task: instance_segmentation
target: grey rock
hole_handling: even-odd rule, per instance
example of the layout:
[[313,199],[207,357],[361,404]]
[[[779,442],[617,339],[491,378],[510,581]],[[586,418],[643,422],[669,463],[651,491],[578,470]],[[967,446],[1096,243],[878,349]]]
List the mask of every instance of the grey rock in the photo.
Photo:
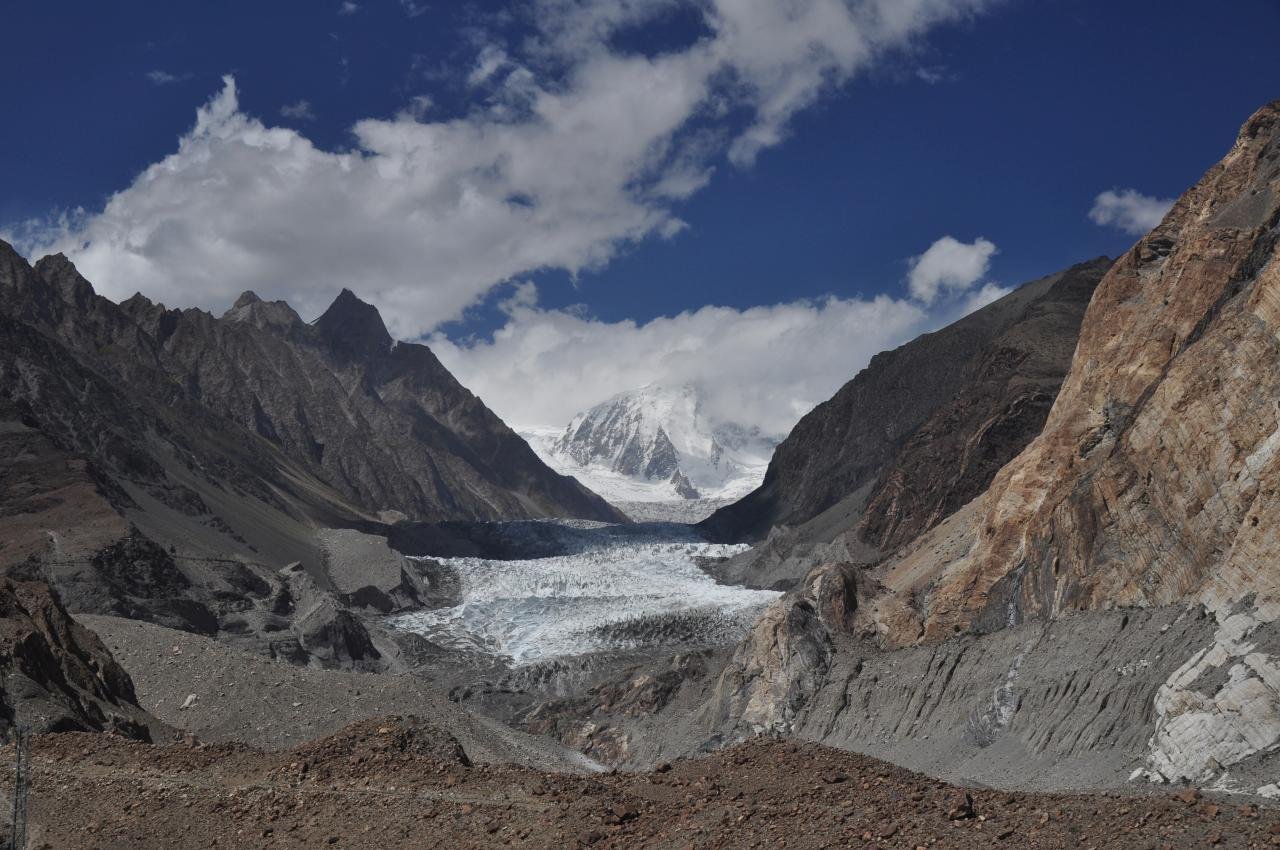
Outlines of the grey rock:
[[[885,524],[922,530],[982,491],[999,467],[1036,435],[1068,367],[1083,313],[1094,288],[1112,262],[1101,257],[1022,286],[1005,297],[940,330],[873,357],[870,364],[828,400],[803,417],[777,449],[760,488],[700,523],[707,532],[721,540],[761,540],[776,525],[798,526],[810,521],[868,485],[875,485],[868,502],[885,516],[868,524],[865,533],[877,543],[895,535],[882,529]],[[860,514],[848,528],[858,528]]]

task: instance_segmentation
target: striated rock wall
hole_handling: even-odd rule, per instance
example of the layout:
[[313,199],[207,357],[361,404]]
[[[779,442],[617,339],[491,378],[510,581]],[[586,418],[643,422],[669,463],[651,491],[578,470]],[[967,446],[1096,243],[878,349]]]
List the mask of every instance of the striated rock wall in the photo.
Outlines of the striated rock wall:
[[1280,573],[1273,565],[1280,548],[1280,454],[1280,263],[1275,262],[1280,218],[1280,107],[1280,102],[1262,109],[1246,123],[1229,155],[1179,200],[1164,222],[1120,260],[1099,286],[1085,318],[1074,363],[1041,435],[999,473],[975,509],[971,545],[952,558],[932,555],[935,539],[927,539],[888,571],[914,571],[924,640],[938,640],[958,630],[989,630],[1006,624],[1075,611],[1126,605],[1155,606],[1196,598],[1217,611],[1250,594],[1272,599],[1280,589]]

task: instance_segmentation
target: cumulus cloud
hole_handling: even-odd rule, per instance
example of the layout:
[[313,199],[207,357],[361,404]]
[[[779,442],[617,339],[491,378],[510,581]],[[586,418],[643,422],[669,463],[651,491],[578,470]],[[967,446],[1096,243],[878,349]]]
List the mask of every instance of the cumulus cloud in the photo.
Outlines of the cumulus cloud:
[[282,106],[280,112],[282,117],[295,120],[304,120],[308,121],[315,120],[316,117],[308,100],[302,99],[294,103]]
[[1099,225],[1112,226],[1132,235],[1144,235],[1158,225],[1174,204],[1174,199],[1161,199],[1145,195],[1133,189],[1112,189],[1101,192],[1096,198],[1089,215],[1090,220]]
[[[292,300],[304,311],[319,309],[343,286],[353,287],[382,308],[400,337],[414,336],[455,318],[496,285],[536,269],[562,269],[572,274],[600,268],[631,242],[672,237],[684,228],[674,205],[707,184],[722,157],[743,166],[783,139],[794,114],[894,50],[909,48],[933,27],[978,13],[992,0],[530,0],[534,30],[509,39],[482,38],[471,71],[483,96],[461,114],[436,118],[417,100],[391,119],[366,119],[354,125],[352,151],[324,151],[295,130],[270,126],[240,109],[234,79],[198,111],[196,123],[167,158],[153,164],[91,216],[24,230],[47,237],[21,246],[30,253],[63,250],[109,295],[123,298],[137,289],[173,304],[223,310],[242,289]],[[653,22],[674,7],[691,5],[702,14],[706,34],[687,45],[650,56],[616,49],[613,34]],[[417,14],[427,7],[403,0],[406,13]]]
[[989,281],[978,288],[976,277],[966,286],[952,286],[926,303],[909,291],[907,297],[827,298],[738,309],[710,306],[643,323],[598,321],[580,309],[552,310],[539,308],[534,284],[521,283],[502,304],[507,322],[491,339],[458,341],[436,333],[428,341],[446,366],[508,422],[526,426],[561,427],[575,414],[615,394],[651,383],[678,385],[691,382],[702,386],[713,415],[782,435],[805,413],[864,367],[872,355],[948,323],[1011,291]]
[[969,243],[963,243],[950,236],[945,236],[935,241],[925,252],[909,260],[908,284],[911,295],[926,304],[933,303],[943,292],[968,289],[988,273],[992,256],[998,251],[992,242],[980,237]]
[[339,7],[337,14],[341,16],[346,16],[354,14],[360,10],[361,6],[351,0],[344,0]]

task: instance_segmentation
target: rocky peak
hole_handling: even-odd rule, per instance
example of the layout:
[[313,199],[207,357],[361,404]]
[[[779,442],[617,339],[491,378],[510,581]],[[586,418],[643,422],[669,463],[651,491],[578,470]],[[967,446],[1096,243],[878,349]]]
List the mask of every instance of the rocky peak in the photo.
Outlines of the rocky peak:
[[687,499],[696,499],[700,498],[700,493],[688,478],[678,467],[671,475],[670,481],[676,494],[682,498]]
[[251,291],[245,291],[237,299],[233,306],[222,317],[222,321],[247,323],[264,330],[286,331],[303,323],[299,315],[284,300],[265,301]]
[[0,291],[4,297],[0,299],[0,309],[9,314],[40,324],[51,325],[57,323],[63,311],[62,299],[51,287],[11,245],[0,239]]
[[386,355],[392,349],[393,341],[377,309],[372,305],[360,299],[345,287],[325,313],[315,320],[314,325],[324,339],[334,351],[352,359],[378,358]]
[[96,294],[92,286],[79,272],[71,260],[61,253],[44,256],[35,264],[34,271],[55,289],[62,299],[83,308],[87,307]]
[[8,243],[0,238],[0,290],[13,290],[18,286],[20,281],[30,275],[30,267],[26,260]]
[[136,292],[133,296],[119,303],[120,309],[126,314],[136,318],[147,317],[168,312],[163,304],[157,304],[140,292]]

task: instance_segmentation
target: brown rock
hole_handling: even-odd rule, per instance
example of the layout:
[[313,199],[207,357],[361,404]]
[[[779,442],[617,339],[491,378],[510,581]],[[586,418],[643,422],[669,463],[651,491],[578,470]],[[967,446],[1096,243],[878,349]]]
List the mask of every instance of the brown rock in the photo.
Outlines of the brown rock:
[[1187,805],[1193,805],[1201,799],[1201,793],[1198,788],[1188,787],[1174,794],[1174,798]]
[[1084,319],[1073,364],[1040,435],[999,473],[977,505],[970,546],[944,563],[932,556],[931,540],[921,539],[910,568],[939,577],[924,613],[926,641],[943,640],[957,630],[1000,628],[1014,621],[1106,606],[1159,605],[1196,597],[1215,607],[1253,592],[1260,597],[1280,595],[1280,573],[1263,567],[1280,555],[1280,501],[1268,496],[1280,490],[1280,455],[1274,450],[1275,398],[1280,397],[1280,272],[1274,228],[1280,209],[1280,176],[1273,165],[1280,152],[1279,101],[1260,110],[1245,124],[1232,150],[1177,202],[1164,221],[1115,264],[1098,286]]

